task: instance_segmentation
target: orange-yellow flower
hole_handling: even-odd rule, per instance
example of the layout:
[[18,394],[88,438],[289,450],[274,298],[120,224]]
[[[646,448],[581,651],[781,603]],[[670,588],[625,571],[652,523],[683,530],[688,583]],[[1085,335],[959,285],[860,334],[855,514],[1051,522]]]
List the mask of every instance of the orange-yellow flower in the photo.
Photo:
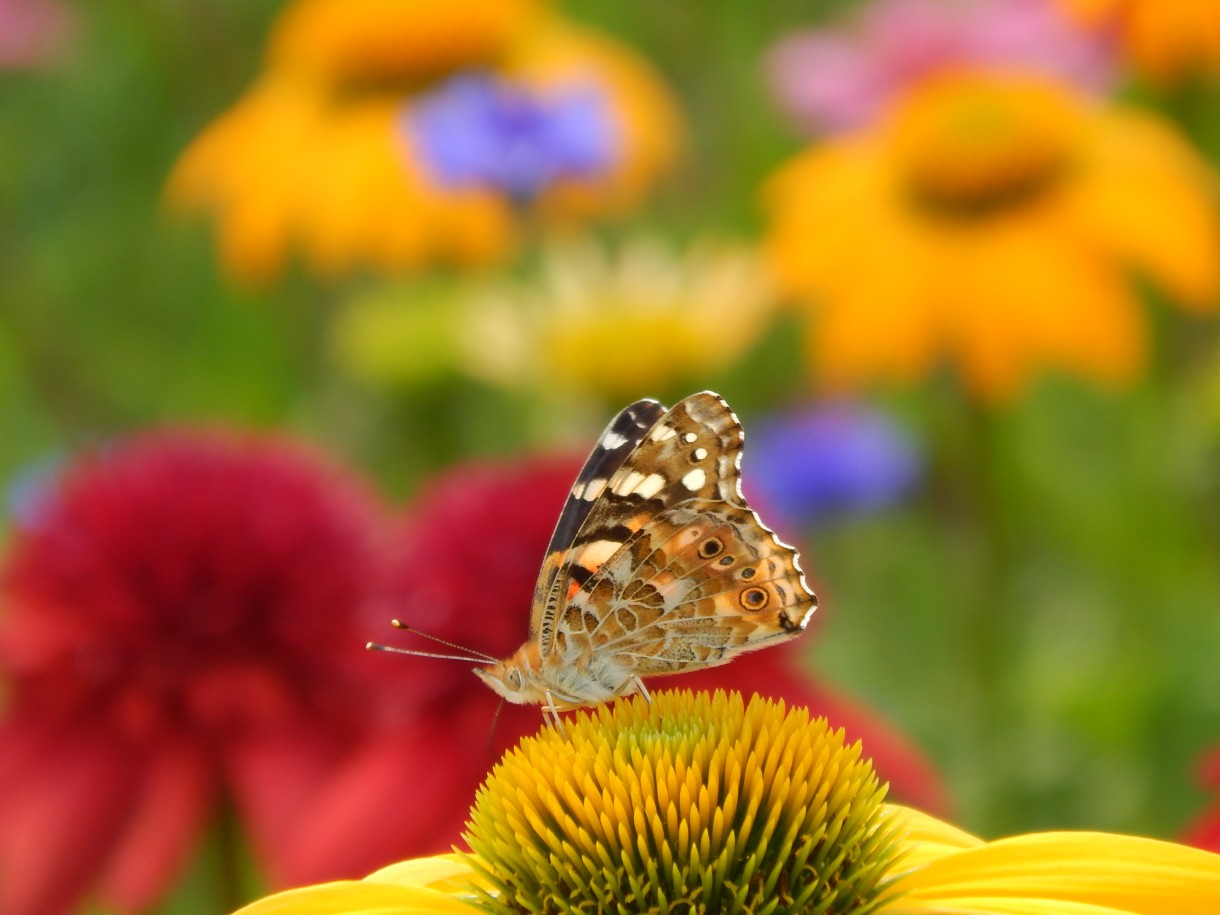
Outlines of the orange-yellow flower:
[[478,793],[467,836],[475,853],[405,861],[358,881],[337,882],[280,893],[244,907],[239,915],[380,915],[384,913],[751,912],[875,915],[1210,915],[1220,908],[1220,855],[1155,840],[1101,833],[1050,832],[985,842],[925,814],[882,802],[885,792],[860,749],[802,709],[718,694],[656,693],[651,710],[642,698],[574,716],[565,735],[548,728],[505,755]]
[[[465,266],[491,263],[510,252],[528,213],[540,213],[542,223],[564,222],[629,209],[643,197],[675,157],[680,124],[669,94],[649,64],[615,41],[561,20],[538,0],[298,0],[284,11],[270,38],[264,71],[242,99],[201,134],[184,153],[169,178],[168,199],[178,209],[203,212],[213,218],[222,263],[242,280],[266,280],[278,274],[293,251],[317,272],[331,276],[361,266],[400,272],[439,262]],[[542,176],[523,190],[477,170],[449,171],[443,154],[480,129],[488,139],[544,159],[523,164],[529,176]],[[565,117],[599,128],[604,141],[594,149],[570,149],[590,131],[560,130]],[[495,148],[482,150],[485,165],[500,166],[507,157]],[[425,125],[424,110],[440,113]],[[537,151],[548,142],[566,148]]]
[[810,349],[816,373],[833,386],[850,386],[877,379],[912,383],[945,359],[956,363],[971,390],[992,401],[1012,396],[1035,372],[1054,367],[1116,385],[1137,375],[1146,350],[1146,327],[1130,272],[1139,272],[1157,283],[1183,307],[1197,311],[1213,310],[1220,285],[1220,238],[1209,173],[1199,156],[1165,123],[1150,113],[1088,102],[1057,83],[1026,75],[961,71],[917,86],[880,123],[803,152],[781,169],[769,188],[769,248],[783,291],[811,305]]
[[1141,71],[1157,82],[1173,84],[1196,72],[1220,75],[1220,5],[1214,0],[1060,0],[1067,10],[1089,26],[1114,33],[1123,49]]

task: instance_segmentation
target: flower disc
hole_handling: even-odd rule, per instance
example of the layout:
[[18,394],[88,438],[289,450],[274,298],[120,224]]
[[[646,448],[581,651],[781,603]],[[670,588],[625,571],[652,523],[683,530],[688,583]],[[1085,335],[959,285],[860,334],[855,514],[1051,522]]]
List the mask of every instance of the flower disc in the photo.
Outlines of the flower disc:
[[467,838],[491,884],[484,905],[496,912],[550,912],[863,913],[875,911],[884,900],[882,882],[893,861],[894,830],[883,823],[883,790],[858,744],[845,747],[843,734],[802,710],[754,697],[747,705],[737,693],[694,694],[684,691],[654,694],[651,704],[639,697],[568,718],[563,734],[549,727],[504,757],[478,794]]

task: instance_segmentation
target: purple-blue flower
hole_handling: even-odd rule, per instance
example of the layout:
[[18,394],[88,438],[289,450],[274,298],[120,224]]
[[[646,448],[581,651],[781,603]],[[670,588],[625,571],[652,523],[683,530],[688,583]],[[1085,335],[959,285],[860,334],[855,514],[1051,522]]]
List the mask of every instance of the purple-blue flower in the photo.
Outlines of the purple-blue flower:
[[775,417],[752,428],[747,445],[747,484],[753,498],[781,522],[779,526],[795,532],[846,515],[877,510],[896,503],[909,492],[921,475],[924,458],[913,440],[881,411],[844,401],[829,401]]
[[56,493],[56,485],[65,462],[64,454],[56,452],[44,456],[19,469],[4,488],[3,499],[5,512],[16,527],[31,529],[37,526],[51,509]]
[[605,96],[595,85],[575,85],[547,92],[484,75],[468,75],[455,78],[413,104],[405,117],[406,128],[438,182],[451,187],[488,186],[517,199],[529,199],[560,179],[594,179],[615,164],[620,139]]

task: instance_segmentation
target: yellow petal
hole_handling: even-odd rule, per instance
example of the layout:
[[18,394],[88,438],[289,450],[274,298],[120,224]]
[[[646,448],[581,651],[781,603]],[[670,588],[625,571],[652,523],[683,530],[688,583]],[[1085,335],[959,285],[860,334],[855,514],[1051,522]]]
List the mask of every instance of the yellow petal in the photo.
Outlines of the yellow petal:
[[1076,903],[1054,900],[980,896],[955,898],[949,907],[942,903],[929,905],[900,902],[893,906],[882,910],[883,915],[1130,915],[1130,910],[1082,903]]
[[887,811],[901,826],[904,848],[899,869],[905,871],[924,867],[933,860],[984,844],[982,840],[958,828],[917,810],[887,803]]
[[455,879],[465,880],[467,885],[475,879],[475,873],[467,861],[466,857],[458,854],[446,854],[423,858],[413,859],[392,864],[373,873],[364,879],[368,882],[439,888],[446,887],[454,883]]
[[926,230],[912,220],[893,192],[884,160],[864,142],[844,141],[813,148],[784,167],[766,188],[764,200],[774,214],[766,248],[782,292],[807,301],[812,319],[809,346],[815,372],[831,387],[852,387],[875,377],[908,382],[927,372],[941,352],[941,332],[928,293],[936,268],[929,256]]
[[1220,18],[1214,0],[1135,0],[1127,4],[1122,36],[1129,53],[1148,75],[1163,83],[1180,81],[1189,73],[1209,69],[1214,72],[1220,67]]
[[546,6],[534,0],[385,0],[298,0],[285,6],[269,41],[268,58],[275,66],[308,73],[324,80],[363,80],[369,83],[414,79],[422,83],[465,67],[486,67],[500,58]]
[[1184,305],[1199,307],[1214,306],[1220,293],[1220,221],[1217,217],[1214,179],[1201,158],[1165,124],[1146,115],[1127,112],[1113,112],[1098,118],[1098,134],[1089,152],[1090,167],[1081,171],[1064,196],[1065,214],[1080,227],[1082,236],[1092,238],[1104,254],[1113,254],[1158,283]]
[[943,332],[960,358],[963,372],[974,389],[996,401],[1018,392],[1026,379],[1045,369],[1069,369],[1111,385],[1129,382],[1143,362],[1145,330],[1137,300],[1115,264],[1091,256],[1089,245],[1059,215],[1056,207],[1016,216],[954,241],[955,252],[946,254],[939,299],[948,304]]
[[214,216],[222,261],[232,274],[246,281],[266,280],[280,270],[294,230],[296,190],[302,173],[314,160],[303,153],[311,150],[318,135],[320,114],[316,101],[280,79],[264,78],[192,143],[175,165],[166,186],[166,201],[170,208],[182,212],[199,212]]
[[458,898],[431,888],[359,881],[340,881],[286,891],[259,900],[240,910],[234,915],[402,915],[409,912],[413,915],[452,915],[476,911]]
[[[900,876],[895,889],[906,894],[893,911],[979,912],[1022,913],[1074,911],[1063,904],[1094,906],[1076,911],[1084,912],[1112,910],[1130,915],[1212,915],[1220,911],[1220,856],[1184,846],[1150,839],[1110,834],[1053,832],[1020,836],[989,843],[938,858]],[[1030,906],[1039,902],[1056,904],[1057,908]],[[989,907],[978,907],[987,899]]]

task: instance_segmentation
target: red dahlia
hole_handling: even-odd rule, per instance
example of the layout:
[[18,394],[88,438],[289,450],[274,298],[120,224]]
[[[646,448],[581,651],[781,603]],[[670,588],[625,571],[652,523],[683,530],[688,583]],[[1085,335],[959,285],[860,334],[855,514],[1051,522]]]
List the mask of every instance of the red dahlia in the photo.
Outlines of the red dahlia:
[[359,674],[364,631],[357,615],[377,594],[379,519],[368,494],[341,473],[295,445],[174,430],[145,435],[83,457],[61,474],[14,536],[3,574],[5,612],[0,627],[0,674],[7,682],[7,706],[0,735],[0,910],[13,915],[62,912],[89,890],[119,911],[151,904],[172,882],[221,801],[232,802],[261,859],[274,875],[292,867],[289,846],[298,813],[362,726],[352,711],[365,707]]

